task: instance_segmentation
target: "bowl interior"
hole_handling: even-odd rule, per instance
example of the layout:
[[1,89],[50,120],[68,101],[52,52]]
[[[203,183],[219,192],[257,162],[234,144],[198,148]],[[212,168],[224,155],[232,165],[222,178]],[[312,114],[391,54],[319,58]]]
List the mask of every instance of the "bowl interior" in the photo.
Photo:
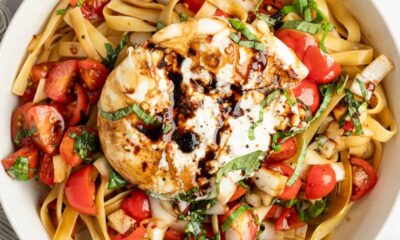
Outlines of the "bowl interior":
[[[379,175],[379,183],[374,191],[354,206],[347,221],[343,222],[336,232],[335,239],[394,239],[400,235],[400,229],[395,225],[400,218],[400,199],[395,206],[400,187],[398,179],[398,171],[400,167],[395,146],[400,146],[400,137],[396,136],[392,141],[385,145],[383,160]],[[48,17],[48,13],[54,8],[58,1],[25,0],[16,14],[0,47],[0,70],[1,74],[0,91],[1,100],[0,105],[1,112],[0,117],[0,159],[9,154],[13,150],[9,135],[10,129],[10,118],[12,111],[17,104],[17,98],[10,93],[10,88],[16,73],[25,54],[25,50],[32,36],[40,30]],[[17,182],[8,177],[4,171],[0,169],[0,200],[14,228],[21,239],[48,239],[47,233],[42,226],[39,216],[39,204],[43,197],[42,190],[35,181],[25,182]],[[389,56],[394,62],[396,66],[400,66],[399,48],[394,39],[400,40],[400,29],[396,26],[399,21],[396,9],[392,1],[372,0],[346,0],[346,4],[362,26],[363,32],[379,53],[383,53]],[[400,90],[400,83],[396,78],[400,75],[400,71],[398,67],[385,81],[385,87],[391,107],[397,119],[400,119],[400,104],[396,104],[396,91]]]

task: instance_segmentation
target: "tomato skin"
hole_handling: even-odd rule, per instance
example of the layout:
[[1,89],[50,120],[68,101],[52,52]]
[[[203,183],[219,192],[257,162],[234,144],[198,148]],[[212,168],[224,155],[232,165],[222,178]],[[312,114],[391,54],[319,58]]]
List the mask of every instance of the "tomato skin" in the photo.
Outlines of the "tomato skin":
[[318,199],[322,198],[326,196],[331,192],[332,192],[336,185],[336,176],[334,171],[328,163],[324,165],[312,165],[309,170],[307,174],[306,181],[305,195],[307,199]]
[[[255,218],[252,213],[248,210],[241,215],[237,218],[234,221],[227,231],[224,233],[225,239],[232,239],[232,236],[227,236],[229,231],[231,230],[231,234],[235,235],[236,239],[254,239],[256,238],[259,227],[255,222]],[[235,212],[237,208],[238,208],[243,204],[239,203],[228,211],[228,212],[221,216],[220,217],[221,223],[223,224],[228,218],[231,214]],[[237,221],[241,221],[239,223],[239,225]],[[236,229],[237,226],[240,229]],[[243,234],[247,234],[245,235],[243,237]]]
[[107,68],[102,64],[98,62],[93,60],[88,59],[86,60],[81,60],[78,62],[79,72],[82,79],[87,86],[90,90],[98,90],[102,88],[109,73]]
[[325,84],[329,83],[333,81],[341,74],[342,70],[341,66],[337,63],[336,63],[334,59],[328,55],[322,52],[319,47],[315,46],[310,46],[305,53],[303,59],[303,63],[309,70],[309,74],[307,78],[314,82],[318,84]]
[[81,158],[78,154],[74,152],[74,146],[75,142],[74,139],[69,136],[72,133],[76,133],[74,134],[81,135],[82,133],[82,126],[78,126],[80,127],[70,127],[65,134],[60,145],[60,154],[63,159],[72,167],[77,166],[81,164],[83,160]]
[[5,170],[7,170],[11,168],[19,156],[20,157],[24,157],[28,158],[29,174],[28,178],[30,179],[34,177],[36,173],[36,171],[38,164],[39,152],[36,148],[29,146],[27,146],[20,149],[8,156],[2,160],[2,164]]
[[320,93],[319,89],[317,84],[306,79],[305,79],[293,90],[296,97],[297,98],[301,100],[310,110],[313,114],[315,114],[319,108],[321,102]]
[[103,9],[105,6],[110,0],[88,0],[84,1],[81,7],[81,11],[84,17],[90,20],[97,20],[104,19],[103,13]]
[[69,126],[73,126],[77,124],[88,114],[89,106],[88,101],[88,97],[86,93],[82,87],[77,83],[75,83],[74,86],[75,92],[77,97],[76,101],[73,102],[68,105],[66,111],[67,109],[68,119],[68,124]]
[[63,134],[65,126],[64,121],[60,113],[53,107],[45,105],[40,105],[29,108],[28,114],[29,128],[31,129],[35,128],[36,132],[32,136],[33,141],[37,145],[46,153],[51,154],[56,150],[62,139]]
[[67,93],[70,86],[75,76],[78,69],[77,60],[67,60],[65,61],[59,62],[52,67],[48,73],[46,81],[44,90],[48,97],[53,100],[60,102],[67,102],[69,99]]
[[80,169],[72,174],[68,179],[65,186],[65,195],[68,202],[71,206],[80,213],[90,215],[96,215],[97,211],[96,206],[94,202],[95,196],[95,184],[93,180],[91,175],[93,170],[93,165],[89,165]]
[[275,36],[279,39],[295,52],[295,53],[300,60],[303,60],[303,58],[308,48],[312,46],[314,47],[318,46],[314,37],[308,34],[296,30],[282,29],[281,29],[276,32],[275,31]]
[[261,4],[259,8],[259,12],[264,14],[271,15],[275,14],[278,11],[283,7],[283,4],[281,0],[264,0]]
[[197,13],[200,9],[204,3],[206,1],[204,0],[184,0],[184,4],[185,2],[188,6],[189,10],[195,13]]
[[183,240],[185,239],[185,235],[182,233],[176,230],[169,228],[166,232],[164,236],[164,240]]
[[49,71],[55,63],[51,62],[46,62],[48,63],[43,63],[33,66],[30,75],[30,79],[33,83],[37,83],[42,79],[46,78],[47,75]]
[[229,200],[228,202],[232,202],[240,198],[247,193],[247,189],[246,189],[239,185],[236,190],[235,192]]
[[[301,180],[298,178],[295,182],[291,187],[286,185],[284,191],[279,197],[280,198],[285,201],[288,200],[295,198],[300,189],[301,185]],[[271,165],[270,164],[269,169],[279,172],[283,175],[288,177],[289,178],[293,175],[294,171],[288,164],[282,163],[275,163]]]
[[139,223],[143,220],[146,219],[151,218],[151,214],[150,205],[148,197],[144,191],[138,189],[134,189],[131,193],[129,197],[124,199],[121,204],[121,208],[123,209],[126,214],[134,219]]
[[352,156],[350,160],[351,164],[352,164],[353,182],[353,189],[351,199],[352,201],[356,201],[363,197],[364,196],[374,188],[378,180],[377,175],[375,170],[368,162],[363,159]]
[[141,227],[137,227],[132,233],[127,236],[122,238],[121,240],[142,240],[146,234],[147,232],[147,231],[144,227],[140,226]]
[[55,184],[54,179],[54,170],[53,159],[53,155],[47,154],[43,154],[43,155],[41,158],[41,163],[40,168],[39,177],[42,183],[46,184],[44,185],[52,186]]
[[291,137],[281,144],[281,148],[280,150],[271,152],[269,156],[267,157],[265,161],[268,162],[281,162],[291,158],[292,157],[296,154],[297,150],[297,143],[295,138],[293,137]]
[[[16,137],[19,131],[29,130],[29,123],[27,113],[29,109],[33,106],[33,102],[28,102],[23,105],[19,106],[18,108],[13,111],[11,119],[11,137],[14,144],[15,144]],[[21,142],[17,145],[19,146],[23,146],[30,145],[32,144],[31,138],[29,137],[24,137],[24,138],[19,141]]]
[[275,204],[270,208],[270,209],[264,219],[264,220],[268,219],[273,218],[280,207],[279,205]]
[[303,223],[298,215],[297,211],[295,207],[290,207],[292,208],[284,208],[277,220],[275,224],[275,230],[278,231],[285,231],[298,228],[303,226],[306,224],[304,223]]

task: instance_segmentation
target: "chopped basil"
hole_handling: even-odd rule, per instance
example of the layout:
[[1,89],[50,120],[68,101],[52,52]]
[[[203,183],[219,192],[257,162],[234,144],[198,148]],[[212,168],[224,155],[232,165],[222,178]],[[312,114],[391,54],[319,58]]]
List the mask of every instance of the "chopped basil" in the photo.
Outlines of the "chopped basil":
[[354,96],[352,92],[348,90],[346,90],[345,100],[348,104],[348,108],[347,112],[351,119],[355,127],[355,133],[358,135],[362,135],[363,133],[363,131],[361,123],[359,119],[360,114],[359,109],[361,109],[365,108],[365,104],[363,103],[361,103],[356,100],[355,100]]
[[145,112],[140,106],[136,104],[133,104],[126,107],[120,109],[114,112],[109,112],[101,111],[101,114],[103,118],[114,121],[119,120],[133,113],[135,113],[138,117],[140,119],[147,125],[152,125],[155,121],[155,119],[150,115]]
[[309,7],[308,6],[304,12],[304,19],[306,22],[310,22],[312,21],[312,17],[311,8]]
[[23,138],[30,137],[37,132],[37,130],[36,128],[32,128],[30,129],[20,129],[15,136],[13,140],[16,145],[19,146]]
[[262,21],[266,22],[269,26],[275,26],[277,23],[278,22],[277,19],[272,18],[269,16],[265,14],[259,13],[259,8],[263,1],[264,0],[260,0],[257,4],[255,8],[255,13],[256,17]]
[[322,199],[324,200],[318,200],[313,203],[309,201],[305,200],[300,201],[299,199],[296,203],[296,208],[300,217],[301,221],[306,222],[311,220],[319,216],[326,210],[327,206],[326,207],[327,198]]
[[274,91],[267,96],[261,103],[261,106],[264,107],[265,107],[271,103],[273,99],[281,93],[280,90],[276,90]]
[[247,27],[245,23],[242,23],[239,19],[235,18],[231,18],[233,19],[229,19],[229,21],[233,28],[239,32],[246,38],[249,40],[241,40],[239,35],[234,33],[232,33],[229,35],[232,40],[242,46],[255,49],[259,51],[263,51],[267,50],[265,44],[261,43],[257,37],[257,36],[252,33]]
[[193,201],[197,198],[196,193],[200,192],[198,187],[195,187],[191,189],[190,190],[183,193],[179,193],[178,195],[178,199],[181,201],[189,202],[189,203]]
[[327,50],[324,44],[327,36],[328,36],[328,32],[330,32],[334,29],[334,25],[331,23],[327,22],[327,20],[323,20],[325,21],[321,24],[322,31],[324,31],[323,35],[320,41],[320,48],[323,52],[327,53]]
[[184,22],[188,20],[187,19],[186,13],[185,15],[182,11],[180,14],[179,12],[179,16],[180,22]]
[[231,18],[233,19],[229,19],[229,21],[233,28],[235,29],[242,34],[249,40],[258,41],[258,39],[247,27],[242,21],[236,18]]
[[119,55],[123,48],[127,45],[128,41],[128,35],[126,34],[125,33],[115,49],[113,49],[111,44],[107,43],[106,42],[105,47],[107,51],[107,56],[104,60],[103,58],[103,63],[108,69],[112,70],[114,67]]
[[305,32],[312,34],[314,34],[318,33],[320,29],[320,25],[316,23],[311,23],[304,21],[296,20],[293,20],[289,21],[285,21],[282,26],[282,28],[293,29],[299,30]]
[[75,133],[70,133],[68,136],[74,140],[74,152],[79,155],[79,156],[85,163],[89,163],[93,161],[93,160],[90,156],[91,153],[96,153],[99,149],[99,145],[98,138],[94,135],[96,134],[88,132],[85,128],[82,129],[82,133],[83,134],[79,135]]
[[171,131],[172,129],[172,125],[168,123],[164,124],[163,123],[162,130],[164,134],[165,134]]
[[297,10],[296,6],[292,5],[287,5],[281,8],[281,13],[282,15],[286,15],[293,12],[296,12]]
[[285,202],[285,206],[286,208],[290,208],[296,205],[298,201],[296,198],[294,198],[290,200]]
[[297,161],[297,163],[294,172],[288,181],[286,185],[290,187],[293,186],[293,185],[299,177],[302,169],[303,168],[303,164],[306,156],[307,145],[304,143],[303,143],[299,157]]
[[288,102],[291,107],[293,107],[295,104],[295,100],[290,96],[289,95],[288,91],[284,89],[285,90],[282,90],[283,95],[284,95]]
[[357,78],[354,80],[357,81],[360,87],[362,96],[365,100],[366,99],[368,94],[366,87],[366,86],[365,82],[362,81]]
[[78,0],[77,5],[75,6],[80,7],[83,5],[83,1],[85,0]]
[[157,30],[160,30],[166,27],[166,26],[163,22],[159,21],[158,21],[156,26]]
[[251,140],[255,140],[255,128],[256,128],[263,122],[264,112],[262,108],[261,109],[259,113],[259,118],[250,128],[248,134],[248,138]]
[[247,190],[250,190],[250,188],[243,180],[239,180],[241,181],[237,182],[238,185]]
[[239,206],[232,214],[228,216],[227,220],[222,224],[221,228],[222,232],[225,232],[232,224],[235,220],[247,211],[251,209],[252,208],[248,205],[243,204]]
[[316,120],[324,113],[328,106],[331,100],[332,99],[334,86],[331,84],[325,84],[327,85],[322,85],[320,86],[320,90],[324,98],[318,110],[315,115],[312,119],[311,122],[315,121]]
[[127,181],[121,176],[113,169],[111,169],[107,189],[112,190],[118,189],[123,187],[127,185]]
[[56,10],[56,15],[65,15],[67,13],[68,9],[68,8],[64,9],[60,9]]
[[340,76],[339,81],[337,84],[336,91],[337,94],[342,94],[344,91],[346,86],[349,79],[349,74],[345,73],[346,74],[342,73]]
[[7,170],[7,171],[10,176],[18,180],[24,181],[29,180],[29,175],[30,171],[29,166],[29,158],[20,156],[15,160],[14,164]]

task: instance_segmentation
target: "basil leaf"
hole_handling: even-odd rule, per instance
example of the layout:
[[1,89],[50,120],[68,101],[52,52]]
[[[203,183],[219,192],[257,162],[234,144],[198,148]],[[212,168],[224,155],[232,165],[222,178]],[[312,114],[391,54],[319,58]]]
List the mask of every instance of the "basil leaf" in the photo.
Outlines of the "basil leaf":
[[194,240],[207,240],[206,233],[206,231],[203,225],[204,217],[204,212],[200,210],[194,210],[196,211],[192,211],[185,217],[181,217],[180,220],[185,220],[189,222],[186,226],[185,232],[188,238],[193,237]]
[[109,180],[108,182],[107,189],[112,190],[118,189],[123,187],[127,185],[127,181],[121,176],[113,169],[111,169],[110,174]]
[[346,93],[345,100],[348,104],[348,113],[355,127],[355,133],[358,135],[362,135],[363,133],[363,131],[361,123],[359,119],[360,112],[358,111],[361,104],[363,104],[356,101],[352,92],[348,90],[346,90]]
[[343,72],[340,76],[339,81],[337,85],[336,92],[338,95],[343,93],[347,84],[347,83],[349,79],[349,74],[346,73],[344,77]]
[[316,23],[311,23],[303,21],[297,20],[293,20],[289,21],[285,21],[282,26],[282,28],[290,29],[294,29],[302,31],[307,33],[314,34],[318,33],[320,29],[320,25]]
[[155,121],[155,119],[150,115],[145,112],[140,106],[136,104],[133,104],[126,107],[120,109],[114,112],[109,112],[101,111],[101,114],[103,118],[114,121],[119,120],[130,115],[130,114],[135,113],[138,117],[140,119],[147,125],[152,125]]
[[277,19],[272,18],[265,14],[257,13],[256,12],[256,17],[260,20],[265,22],[270,26],[272,27],[276,25],[278,21],[277,20]]
[[79,135],[75,133],[70,133],[68,136],[74,140],[74,152],[79,155],[80,158],[86,163],[90,163],[93,159],[90,158],[90,154],[98,151],[99,149],[99,145],[98,138],[94,135],[96,134],[88,132],[85,128],[82,129],[82,133],[83,134]]
[[16,145],[19,146],[21,142],[22,139],[27,137],[31,137],[33,135],[37,132],[37,130],[36,128],[33,128],[29,129],[20,129],[15,136],[13,140]]
[[286,208],[290,208],[296,205],[298,201],[296,198],[294,198],[290,200],[285,202],[285,206]]
[[231,40],[237,43],[241,42],[240,41],[240,36],[238,34],[234,33],[230,33],[229,38],[230,36]]
[[230,34],[230,38],[235,42],[242,46],[255,49],[259,51],[263,51],[267,50],[265,44],[261,43],[257,37],[247,28],[247,26],[238,19],[236,18],[232,18],[234,19],[229,19],[229,21],[232,27],[242,34],[242,35],[248,39],[249,40],[241,40],[239,35],[237,34],[232,33]]
[[306,129],[301,129],[296,131],[290,132],[286,132],[278,131],[273,135],[272,139],[272,143],[271,143],[273,151],[279,151],[281,148],[281,143],[285,142],[288,139],[294,136],[299,133],[304,131]]
[[307,22],[311,22],[312,20],[311,9],[309,6],[304,12],[304,20]]
[[185,15],[182,11],[180,14],[179,12],[179,16],[180,22],[184,22],[188,20],[187,19],[186,13]]
[[365,82],[363,82],[357,78],[354,80],[357,81],[360,87],[362,95],[363,98],[366,99],[368,94],[366,87],[366,86]]
[[68,8],[64,9],[60,9],[56,10],[56,15],[65,15],[67,13],[68,9]]
[[232,26],[235,29],[245,36],[248,40],[257,41],[258,41],[258,39],[247,27],[244,23],[240,20],[236,18],[231,18],[233,19],[229,19],[229,22]]
[[287,6],[282,7],[280,12],[281,12],[282,15],[286,15],[293,12],[297,12],[297,10],[296,6],[292,5],[285,5]]
[[251,140],[255,140],[255,128],[259,126],[263,121],[264,113],[263,109],[261,108],[260,112],[259,113],[259,118],[250,128],[248,134],[248,138]]
[[25,157],[19,156],[15,161],[13,164],[7,171],[10,176],[18,180],[23,181],[29,180],[29,175],[30,171],[29,166],[29,158]]
[[288,102],[291,107],[295,105],[295,102],[291,96],[290,97],[287,91],[288,90],[283,89],[285,90],[282,90],[283,94],[284,95]]
[[270,104],[275,97],[279,95],[280,95],[280,90],[278,90],[280,89],[276,90],[269,94],[261,103],[261,105],[263,108]]
[[225,232],[232,224],[235,220],[243,214],[250,209],[252,208],[248,205],[242,204],[244,205],[240,205],[232,214],[228,216],[227,220],[222,224],[221,228],[222,232]]
[[166,26],[163,22],[159,21],[158,21],[156,26],[157,30],[160,30],[166,27]]
[[114,67],[119,55],[123,48],[127,45],[128,41],[128,35],[126,34],[125,33],[122,37],[121,41],[120,41],[115,49],[113,49],[111,44],[107,43],[106,42],[105,47],[107,51],[107,56],[103,61],[102,63],[110,70],[112,70]]
[[307,200],[301,200],[303,201],[298,200],[296,203],[296,208],[299,214],[301,221],[306,222],[311,220],[319,216],[325,211],[327,206],[326,207],[327,198],[322,199],[324,200],[318,200],[313,203]]
[[303,143],[299,158],[298,158],[296,167],[293,174],[292,175],[288,181],[286,185],[290,187],[293,186],[293,185],[299,177],[301,171],[303,167],[303,165],[306,155],[307,145],[304,143]]
[[[321,93],[324,95],[324,98],[318,110],[315,115],[311,121],[312,122],[316,120],[324,113],[328,106],[331,100],[332,99],[334,86],[332,84],[328,84],[326,85],[321,85],[320,88]],[[326,91],[323,91],[324,90]]]
[[200,192],[198,187],[195,187],[193,188],[188,191],[183,193],[179,193],[178,195],[178,199],[181,201],[183,201],[190,202],[195,201],[196,197],[197,199],[196,193]]

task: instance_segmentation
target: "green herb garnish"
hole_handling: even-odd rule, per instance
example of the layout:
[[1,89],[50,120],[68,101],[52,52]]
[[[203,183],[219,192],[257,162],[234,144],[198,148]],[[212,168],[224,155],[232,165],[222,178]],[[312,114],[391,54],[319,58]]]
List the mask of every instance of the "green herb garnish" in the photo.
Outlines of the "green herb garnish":
[[320,91],[324,97],[324,98],[318,110],[315,115],[312,119],[311,122],[315,121],[316,120],[324,113],[328,106],[332,98],[333,94],[334,87],[332,84],[328,84],[326,85],[322,85],[318,88],[320,88]]
[[74,152],[79,155],[79,156],[85,163],[89,163],[93,161],[93,160],[90,156],[91,153],[96,153],[99,149],[99,145],[98,138],[96,137],[94,133],[92,133],[88,132],[84,127],[81,134],[79,135],[75,133],[70,133],[68,136],[74,140]]
[[354,80],[357,81],[358,85],[359,84],[362,96],[365,99],[367,99],[368,94],[365,82],[362,81],[357,78]]
[[155,121],[155,120],[152,116],[148,114],[137,104],[133,104],[126,107],[120,109],[114,112],[109,112],[101,111],[101,114],[103,118],[114,121],[119,120],[130,115],[130,114],[135,113],[138,117],[140,119],[147,125],[152,125]]
[[312,34],[314,34],[318,33],[320,29],[320,25],[316,23],[312,23],[304,21],[297,20],[294,20],[290,21],[285,21],[282,26],[282,28],[290,29],[294,29],[298,30]]
[[128,182],[113,169],[111,169],[109,178],[108,182],[107,189],[112,190],[118,189],[126,186]]
[[195,201],[197,197],[196,194],[197,193],[199,192],[199,188],[197,187],[195,187],[191,189],[190,190],[183,193],[179,193],[178,195],[178,199],[181,201],[190,202]]
[[30,169],[29,166],[29,159],[30,158],[26,157],[19,156],[15,161],[14,163],[7,171],[10,176],[18,180],[23,181],[29,180]]
[[366,104],[362,103],[364,102],[357,102],[359,101],[355,100],[354,95],[351,91],[347,90],[346,91],[345,100],[348,104],[348,108],[347,113],[349,117],[350,117],[355,127],[355,133],[358,135],[362,135],[363,133],[363,131],[361,123],[359,119],[359,117],[361,114],[362,113],[358,110],[362,110],[365,109]]
[[293,186],[293,185],[299,177],[302,169],[303,168],[303,164],[306,156],[307,144],[303,143],[299,157],[297,161],[297,163],[294,172],[286,184],[286,185],[290,187]]
[[232,224],[235,220],[247,211],[251,209],[251,208],[249,205],[243,204],[239,206],[232,214],[228,216],[227,220],[222,224],[221,228],[222,232],[225,232]]
[[257,37],[257,36],[252,33],[249,28],[247,28],[246,24],[242,22],[239,19],[235,18],[231,18],[233,19],[229,19],[229,21],[232,27],[244,36],[244,37],[249,40],[241,40],[239,35],[234,33],[230,33],[230,38],[235,42],[242,46],[255,49],[259,51],[263,51],[267,50],[265,44],[261,43]]
[[179,12],[179,16],[180,22],[184,22],[188,20],[187,19],[186,13],[185,15],[182,11],[180,14]]
[[167,26],[163,23],[164,22],[158,21],[156,26],[157,30],[161,30]]
[[29,129],[20,129],[15,136],[13,140],[16,145],[19,146],[21,142],[22,139],[27,137],[31,137],[33,135],[37,132],[37,130],[36,128],[33,128]]
[[107,51],[107,56],[104,60],[103,58],[103,63],[108,69],[112,70],[114,67],[119,55],[123,48],[127,45],[128,41],[128,35],[126,34],[125,33],[115,49],[113,49],[111,44],[107,43],[106,42],[105,47]]
[[68,8],[64,9],[60,9],[56,10],[56,15],[65,15],[67,13],[68,9]]
[[347,83],[349,79],[349,74],[345,73],[345,74],[343,72],[340,76],[338,84],[337,82],[336,92],[338,95],[343,93],[347,84]]
[[319,216],[325,211],[327,206],[326,207],[327,198],[322,199],[324,200],[319,200],[314,203],[311,202],[306,200],[298,201],[297,200],[296,206],[299,216],[302,222],[306,222],[311,220]]

